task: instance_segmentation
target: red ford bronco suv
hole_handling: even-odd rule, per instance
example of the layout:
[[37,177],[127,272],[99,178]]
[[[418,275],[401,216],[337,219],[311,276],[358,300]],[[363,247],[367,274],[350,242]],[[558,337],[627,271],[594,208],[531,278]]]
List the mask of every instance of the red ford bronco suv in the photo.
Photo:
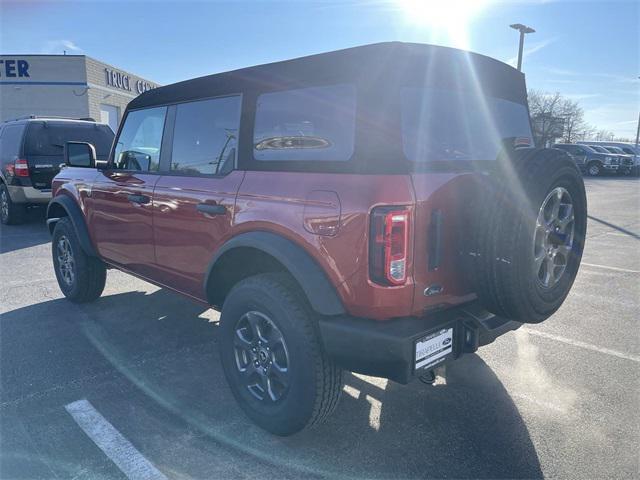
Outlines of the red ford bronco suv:
[[92,145],[70,141],[66,146],[66,165],[54,180],[54,195],[47,212],[55,271],[61,290],[72,302],[97,300],[104,288],[107,268],[116,268],[220,310],[220,348],[222,365],[233,394],[249,417],[270,432],[286,436],[321,421],[334,409],[340,395],[342,369],[407,383],[525,323],[539,323],[554,313],[565,300],[579,268],[586,230],[586,197],[579,170],[569,156],[560,150],[533,148],[524,77],[512,67],[491,58],[454,49],[417,44],[381,43],[202,77],[148,91],[130,102],[107,162],[96,161]]

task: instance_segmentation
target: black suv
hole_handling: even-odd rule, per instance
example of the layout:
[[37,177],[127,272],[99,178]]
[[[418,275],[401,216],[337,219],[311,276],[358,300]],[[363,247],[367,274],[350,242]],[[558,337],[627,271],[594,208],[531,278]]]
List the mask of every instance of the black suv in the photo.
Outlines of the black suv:
[[64,147],[66,142],[71,141],[91,142],[95,147],[97,158],[107,160],[114,136],[109,126],[97,123],[92,119],[74,119],[30,116],[0,123],[0,219],[3,224],[16,224],[22,222],[28,206],[35,205],[46,205],[51,198],[51,181],[59,171],[59,167],[64,161]]

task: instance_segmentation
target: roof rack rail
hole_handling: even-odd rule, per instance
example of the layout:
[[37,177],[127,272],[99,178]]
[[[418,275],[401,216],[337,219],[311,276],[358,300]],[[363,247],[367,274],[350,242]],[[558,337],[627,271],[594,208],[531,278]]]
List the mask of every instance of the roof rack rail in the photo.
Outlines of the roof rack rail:
[[30,115],[24,115],[7,121],[16,121],[30,119],[59,119],[74,120],[87,121],[96,122],[95,118],[89,117],[82,117],[78,118],[50,115]]

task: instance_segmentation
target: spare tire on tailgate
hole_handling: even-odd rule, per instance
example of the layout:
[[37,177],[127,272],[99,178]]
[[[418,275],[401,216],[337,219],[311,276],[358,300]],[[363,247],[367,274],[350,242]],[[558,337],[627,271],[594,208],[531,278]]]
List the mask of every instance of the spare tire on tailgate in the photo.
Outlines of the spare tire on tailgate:
[[584,184],[578,168],[566,153],[552,149],[528,149],[515,151],[509,159],[502,159],[497,170],[480,181],[473,206],[468,212],[471,216],[468,224],[473,228],[464,252],[469,273],[479,299],[486,309],[499,316],[525,323],[539,323],[554,313],[561,305],[568,294],[577,274],[583,251],[586,232],[587,208]]

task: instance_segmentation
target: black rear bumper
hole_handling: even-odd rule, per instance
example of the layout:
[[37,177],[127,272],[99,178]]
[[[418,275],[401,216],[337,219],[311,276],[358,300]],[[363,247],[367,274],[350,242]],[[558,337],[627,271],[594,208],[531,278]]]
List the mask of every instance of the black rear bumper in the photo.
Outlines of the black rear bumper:
[[[464,354],[474,352],[481,346],[491,343],[499,336],[520,327],[521,323],[500,318],[484,310],[476,304],[469,304],[462,306],[431,314],[423,318],[403,318],[386,321],[379,321],[343,316],[322,318],[319,323],[325,350],[341,367],[353,372],[386,378],[405,384],[409,382],[422,372],[436,367],[458,358]],[[446,328],[453,328],[453,346],[450,354],[425,368],[415,369],[415,349],[417,340]]]

